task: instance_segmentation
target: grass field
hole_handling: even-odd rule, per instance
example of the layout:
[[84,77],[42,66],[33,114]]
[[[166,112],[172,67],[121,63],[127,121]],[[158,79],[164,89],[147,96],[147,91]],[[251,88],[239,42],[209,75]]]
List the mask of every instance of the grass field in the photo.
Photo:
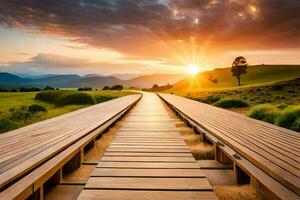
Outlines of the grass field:
[[[193,77],[189,77],[181,81],[176,84],[170,89],[165,92],[181,95],[185,96],[189,94],[201,92],[206,91],[218,90],[231,89],[237,89],[237,84],[236,79],[232,76],[231,72],[231,68],[223,68],[221,69],[217,69],[210,71],[201,73],[198,75]],[[300,77],[300,66],[294,65],[265,65],[263,66],[249,66],[247,70],[247,74],[241,76],[241,82],[242,86],[238,88],[260,86],[276,82],[293,79]]]
[[[261,120],[300,132],[300,78],[292,80],[279,82],[262,86],[239,88],[235,89],[204,91],[203,92],[191,93],[184,97],[190,98],[205,103],[228,109],[232,111],[240,113],[256,119]],[[234,103],[233,101],[237,102],[239,103]]]
[[[0,92],[0,133],[4,132],[25,126],[39,121],[47,119],[67,113],[87,106],[89,105],[69,105],[61,107],[58,107],[53,104],[36,100],[34,98],[38,92]],[[98,91],[89,91],[83,92],[89,94],[93,96],[98,104],[99,103],[119,97],[131,94],[134,92],[126,91],[114,91],[108,90],[104,91],[100,90]],[[22,108],[26,108],[31,105],[36,105],[40,105],[46,108],[48,112],[40,112],[28,115],[28,113]]]

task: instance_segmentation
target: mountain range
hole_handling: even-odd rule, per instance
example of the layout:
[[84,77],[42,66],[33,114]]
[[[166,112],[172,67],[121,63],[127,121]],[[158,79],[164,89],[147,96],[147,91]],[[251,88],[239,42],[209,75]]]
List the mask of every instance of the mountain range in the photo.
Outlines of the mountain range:
[[137,74],[116,74],[117,78],[113,75],[109,76],[106,76],[98,74],[88,74],[84,76],[80,76],[75,74],[61,75],[52,74],[35,76],[21,76],[10,73],[2,72],[0,75],[0,86],[47,86],[58,87],[84,87],[101,88],[105,86],[110,86],[119,84],[128,87],[145,88],[149,88],[156,84],[160,85],[173,84],[181,80],[187,76],[183,74],[162,74],[142,75],[138,76]]

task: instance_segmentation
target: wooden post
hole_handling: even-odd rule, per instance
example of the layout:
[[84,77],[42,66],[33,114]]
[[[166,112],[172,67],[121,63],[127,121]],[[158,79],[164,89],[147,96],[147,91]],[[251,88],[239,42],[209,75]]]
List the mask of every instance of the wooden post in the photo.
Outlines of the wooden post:
[[72,159],[65,164],[65,166],[63,166],[63,174],[66,174],[75,170],[76,169],[78,169],[81,165],[83,157],[82,153],[83,155],[83,150],[80,150]]
[[234,169],[236,176],[236,180],[238,185],[250,184],[251,182],[250,176],[243,170],[238,166],[239,165],[234,164]]
[[216,145],[216,153],[215,157],[218,162],[225,164],[232,164],[232,160],[230,160],[228,156],[217,146],[219,145]]

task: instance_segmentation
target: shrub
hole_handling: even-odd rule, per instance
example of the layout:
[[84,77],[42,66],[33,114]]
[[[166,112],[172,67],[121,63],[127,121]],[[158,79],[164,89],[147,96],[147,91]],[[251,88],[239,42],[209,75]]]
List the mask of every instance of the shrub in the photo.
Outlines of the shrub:
[[78,91],[92,91],[92,88],[90,87],[86,87],[82,88],[78,88]]
[[32,105],[31,105],[28,107],[28,111],[32,113],[41,112],[47,112],[47,109],[43,106],[35,104]]
[[282,115],[278,117],[277,124],[282,127],[290,129],[296,131],[300,132],[300,106],[298,106],[294,107],[288,108],[284,111],[283,111]]
[[249,111],[248,116],[252,118],[268,122],[274,124],[276,120],[279,115],[279,112],[277,108],[276,107],[269,104],[264,104],[256,106]]
[[289,106],[285,103],[281,103],[276,106],[276,107],[281,110],[282,110],[288,107]]
[[57,106],[74,105],[80,105],[95,104],[96,102],[94,98],[94,97],[89,94],[85,93],[73,93],[69,94],[63,95],[56,100],[55,103]]
[[273,85],[272,88],[273,90],[278,91],[282,90],[284,87],[283,85]]
[[41,89],[36,87],[22,87],[18,90],[21,92],[28,92],[41,91]]
[[115,85],[110,88],[112,90],[122,90],[123,88],[123,86],[121,85]]
[[222,98],[220,96],[216,96],[212,95],[205,98],[201,98],[195,100],[205,103],[212,104],[220,100]]
[[110,87],[108,86],[104,86],[102,90],[110,90]]
[[235,108],[248,107],[249,105],[248,103],[242,100],[238,99],[225,99],[217,101],[214,105],[222,108]]
[[6,118],[0,118],[0,133],[3,133],[14,129],[18,127],[17,126],[13,121]]
[[8,89],[0,88],[0,92],[9,92],[9,90]]
[[51,90],[55,90],[55,88],[48,86],[47,86],[43,89],[44,91]]
[[32,115],[28,110],[26,106],[23,106],[19,108],[14,110],[11,114],[10,117],[11,120],[19,121],[23,121],[28,120],[32,117]]
[[36,93],[35,99],[38,100],[51,103],[55,103],[56,100],[65,94],[68,93],[73,92],[71,91],[44,91],[42,92],[41,92],[37,94]]

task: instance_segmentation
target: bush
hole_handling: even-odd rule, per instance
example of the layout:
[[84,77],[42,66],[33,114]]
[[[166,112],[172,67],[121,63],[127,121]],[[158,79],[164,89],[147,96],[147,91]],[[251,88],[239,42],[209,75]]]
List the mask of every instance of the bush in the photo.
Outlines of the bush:
[[58,98],[55,102],[56,105],[62,107],[60,106],[73,105],[80,105],[95,104],[96,102],[94,98],[94,97],[89,94],[85,93],[73,93],[69,94],[63,95],[62,96]]
[[55,88],[48,86],[47,86],[43,89],[44,91],[51,90],[55,90]]
[[276,106],[276,107],[281,110],[282,110],[288,107],[289,106],[285,103],[281,103]]
[[44,91],[42,92],[41,92],[37,94],[36,93],[35,99],[38,100],[50,103],[55,103],[56,100],[67,93],[73,92],[71,91]]
[[272,88],[273,90],[278,91],[283,90],[284,86],[282,85],[273,85]]
[[274,124],[276,120],[279,115],[279,112],[277,108],[276,107],[269,104],[264,104],[256,106],[249,111],[248,116],[252,118],[268,122]]
[[108,86],[104,86],[102,90],[110,90],[110,87]]
[[31,119],[32,115],[28,110],[26,106],[23,106],[19,108],[14,110],[14,112],[13,110],[9,118],[12,120],[17,121],[23,121]]
[[41,91],[41,89],[36,87],[22,87],[18,90],[21,92],[28,92]]
[[12,121],[6,118],[0,118],[0,133],[3,133],[14,129],[17,128],[17,125]]
[[35,104],[32,105],[31,105],[28,107],[28,111],[32,113],[41,112],[47,112],[47,109],[43,106]]
[[216,96],[212,95],[205,98],[201,98],[195,100],[205,103],[211,104],[215,103],[221,99],[221,96]]
[[277,124],[278,125],[282,127],[290,129],[296,131],[300,132],[300,106],[296,106],[296,107],[289,108],[284,111],[281,116],[278,117]]
[[122,90],[123,88],[123,86],[121,85],[115,85],[110,88],[112,90]]
[[248,103],[242,100],[238,99],[225,99],[217,101],[214,105],[222,108],[235,108],[248,107],[249,105]]
[[90,87],[86,87],[82,88],[78,88],[78,91],[92,91],[92,88]]

